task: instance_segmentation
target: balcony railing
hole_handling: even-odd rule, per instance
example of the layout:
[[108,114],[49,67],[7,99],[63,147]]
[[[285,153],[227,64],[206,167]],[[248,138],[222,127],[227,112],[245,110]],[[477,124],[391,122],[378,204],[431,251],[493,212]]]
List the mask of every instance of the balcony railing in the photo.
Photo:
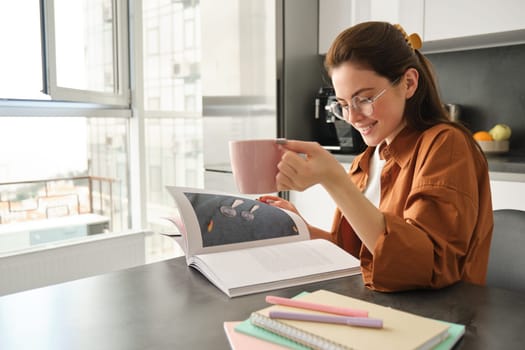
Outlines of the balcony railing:
[[0,183],[0,224],[20,222],[90,213],[106,216],[110,219],[109,229],[112,230],[117,217],[122,219],[123,199],[120,193],[115,194],[115,185],[118,180],[109,178],[92,176],[79,176],[77,177],[69,177]]

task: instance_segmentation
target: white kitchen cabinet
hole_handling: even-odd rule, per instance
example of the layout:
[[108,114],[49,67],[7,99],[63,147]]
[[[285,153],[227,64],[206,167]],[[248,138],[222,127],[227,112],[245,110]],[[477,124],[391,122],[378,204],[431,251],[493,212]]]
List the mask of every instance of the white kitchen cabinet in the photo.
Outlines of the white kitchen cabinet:
[[[322,186],[316,185],[302,192],[290,191],[290,201],[295,204],[300,213],[307,222],[313,225],[326,230],[330,230],[336,205]],[[493,210],[504,209],[515,209],[525,211],[525,182],[507,181],[492,180],[491,184],[492,200]]]
[[[311,224],[326,230],[330,230],[334,211],[336,207],[332,199],[320,185],[316,185],[302,192],[290,191],[290,199],[296,206],[303,217]],[[494,210],[503,209],[515,209],[525,211],[525,182],[491,180],[492,205]]]
[[[336,205],[321,185],[316,185],[302,192],[290,191],[290,200],[297,208],[299,212],[305,219],[308,223],[326,230],[330,230]],[[493,210],[504,209],[515,209],[525,211],[525,174],[490,172],[490,179]],[[342,163],[345,169],[349,169],[350,164]]]
[[354,12],[356,16],[354,19],[356,23],[367,21],[385,21],[394,24],[400,24],[408,34],[419,33],[422,37],[424,12],[424,1],[418,0],[354,0]]
[[336,205],[329,195],[321,185],[315,185],[304,191],[300,192],[294,191],[290,191],[290,200],[296,207],[301,215],[308,223],[312,225],[328,231],[330,230]]
[[503,209],[516,209],[525,211],[525,182],[510,181],[502,180],[491,180],[492,205],[494,210]]
[[319,53],[325,54],[335,35],[343,29],[361,22],[375,20],[401,24],[408,34],[417,33],[423,38],[422,52],[426,53],[441,52],[520,44],[525,43],[525,1],[519,0],[502,0],[498,1],[480,0],[348,0],[319,0]]
[[497,1],[479,0],[424,0],[424,41],[431,41],[464,37],[497,33],[525,29],[525,2],[521,0],[501,0]]
[[[328,231],[331,229],[334,214],[336,207],[335,202],[321,185],[315,185],[302,192],[290,191],[290,200],[296,207],[301,215],[308,223],[312,225]],[[343,167],[347,170],[350,168],[350,163],[341,163]]]
[[396,24],[401,24],[408,34],[415,33],[422,35],[423,28],[424,8],[424,2],[420,0],[319,0],[319,54],[325,54],[338,33],[347,28],[355,24],[367,21],[384,21]]

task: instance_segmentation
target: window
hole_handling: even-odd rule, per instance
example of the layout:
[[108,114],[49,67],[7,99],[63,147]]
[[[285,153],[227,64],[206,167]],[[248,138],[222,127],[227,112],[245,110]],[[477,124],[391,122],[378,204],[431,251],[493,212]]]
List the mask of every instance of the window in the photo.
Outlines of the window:
[[160,218],[173,215],[175,211],[173,200],[165,188],[166,185],[174,185],[196,187],[203,187],[204,183],[202,143],[202,120],[200,66],[200,13],[199,0],[173,1],[149,0],[142,3],[143,23],[143,61],[145,149],[146,177],[148,181],[148,194],[147,219],[150,228],[161,230],[174,230],[170,223]]
[[[15,2],[3,1],[0,5],[0,41],[3,53],[0,58],[0,99],[46,100],[88,102],[108,105],[129,106],[129,67],[127,38],[127,0],[51,0],[45,1],[33,0],[20,0]],[[42,32],[41,13],[45,16],[45,30]]]
[[2,53],[0,57],[0,98],[5,99],[50,99],[43,92],[43,75],[39,0],[20,0],[16,1],[0,1],[0,42]]
[[[22,116],[0,118],[0,149],[7,150],[0,159],[0,224],[9,224],[16,232],[16,224],[28,221],[54,219],[72,215],[96,214],[108,218],[108,230],[119,231],[129,228],[129,168],[127,134],[128,130],[128,120],[124,118],[110,118]],[[10,250],[8,246],[1,246],[2,250]]]
[[45,49],[49,60],[48,69],[47,90],[54,100],[82,101],[108,104],[125,105],[129,104],[127,38],[126,1],[122,0],[49,0],[45,2],[46,26],[46,32]]
[[[0,2],[0,45],[4,45],[0,57],[0,137],[0,147],[11,150],[12,156],[0,158],[0,223],[15,223],[28,220],[44,220],[85,212],[94,213],[108,218],[110,231],[149,227],[154,230],[167,223],[161,219],[175,211],[173,200],[165,189],[166,185],[203,187],[202,126],[201,110],[199,0],[170,1],[154,0],[131,2],[119,0],[19,0]],[[134,20],[128,17],[128,2],[133,5]],[[131,102],[130,82],[135,82],[135,94]],[[45,18],[45,31],[42,31],[41,18]],[[128,47],[133,48],[131,61]],[[133,221],[143,216],[138,224]],[[17,38],[8,34],[17,32]],[[29,164],[36,166],[27,171]]]
[[31,234],[17,231],[18,226],[28,221],[45,227],[50,222],[77,215],[96,215],[104,218],[108,224],[84,230],[84,234],[100,233],[100,230],[121,231],[130,228],[130,130],[129,75],[127,43],[127,0],[20,0],[0,2],[0,44],[2,48],[0,60],[0,146],[3,155],[0,159],[0,251],[18,250],[38,243],[53,240],[52,236],[35,239]]

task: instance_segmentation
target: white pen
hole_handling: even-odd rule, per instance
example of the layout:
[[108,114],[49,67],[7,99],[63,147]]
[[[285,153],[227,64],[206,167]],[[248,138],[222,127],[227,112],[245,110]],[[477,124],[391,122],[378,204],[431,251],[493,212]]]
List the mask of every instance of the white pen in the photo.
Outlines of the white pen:
[[354,317],[331,315],[312,314],[291,312],[283,311],[270,311],[269,316],[270,318],[294,320],[305,321],[328,323],[341,324],[352,326],[364,327],[371,328],[383,328],[383,320],[379,319],[364,317]]

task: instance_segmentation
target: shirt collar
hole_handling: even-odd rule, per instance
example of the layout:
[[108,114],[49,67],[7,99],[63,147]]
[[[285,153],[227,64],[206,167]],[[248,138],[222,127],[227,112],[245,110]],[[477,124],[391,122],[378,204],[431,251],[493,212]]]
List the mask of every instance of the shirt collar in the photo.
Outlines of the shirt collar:
[[[381,157],[387,161],[392,159],[402,168],[407,165],[412,156],[414,147],[421,133],[421,132],[407,126],[399,132],[399,133],[390,144],[385,146],[381,151]],[[356,160],[352,165],[350,172],[354,173],[359,169],[365,172],[369,172],[369,167],[370,159],[373,155],[375,147],[367,147],[363,153],[358,156]]]
[[391,157],[402,169],[406,166],[412,157],[415,146],[421,134],[421,132],[407,126],[399,132],[391,143],[385,147],[382,151],[382,157],[388,161]]

